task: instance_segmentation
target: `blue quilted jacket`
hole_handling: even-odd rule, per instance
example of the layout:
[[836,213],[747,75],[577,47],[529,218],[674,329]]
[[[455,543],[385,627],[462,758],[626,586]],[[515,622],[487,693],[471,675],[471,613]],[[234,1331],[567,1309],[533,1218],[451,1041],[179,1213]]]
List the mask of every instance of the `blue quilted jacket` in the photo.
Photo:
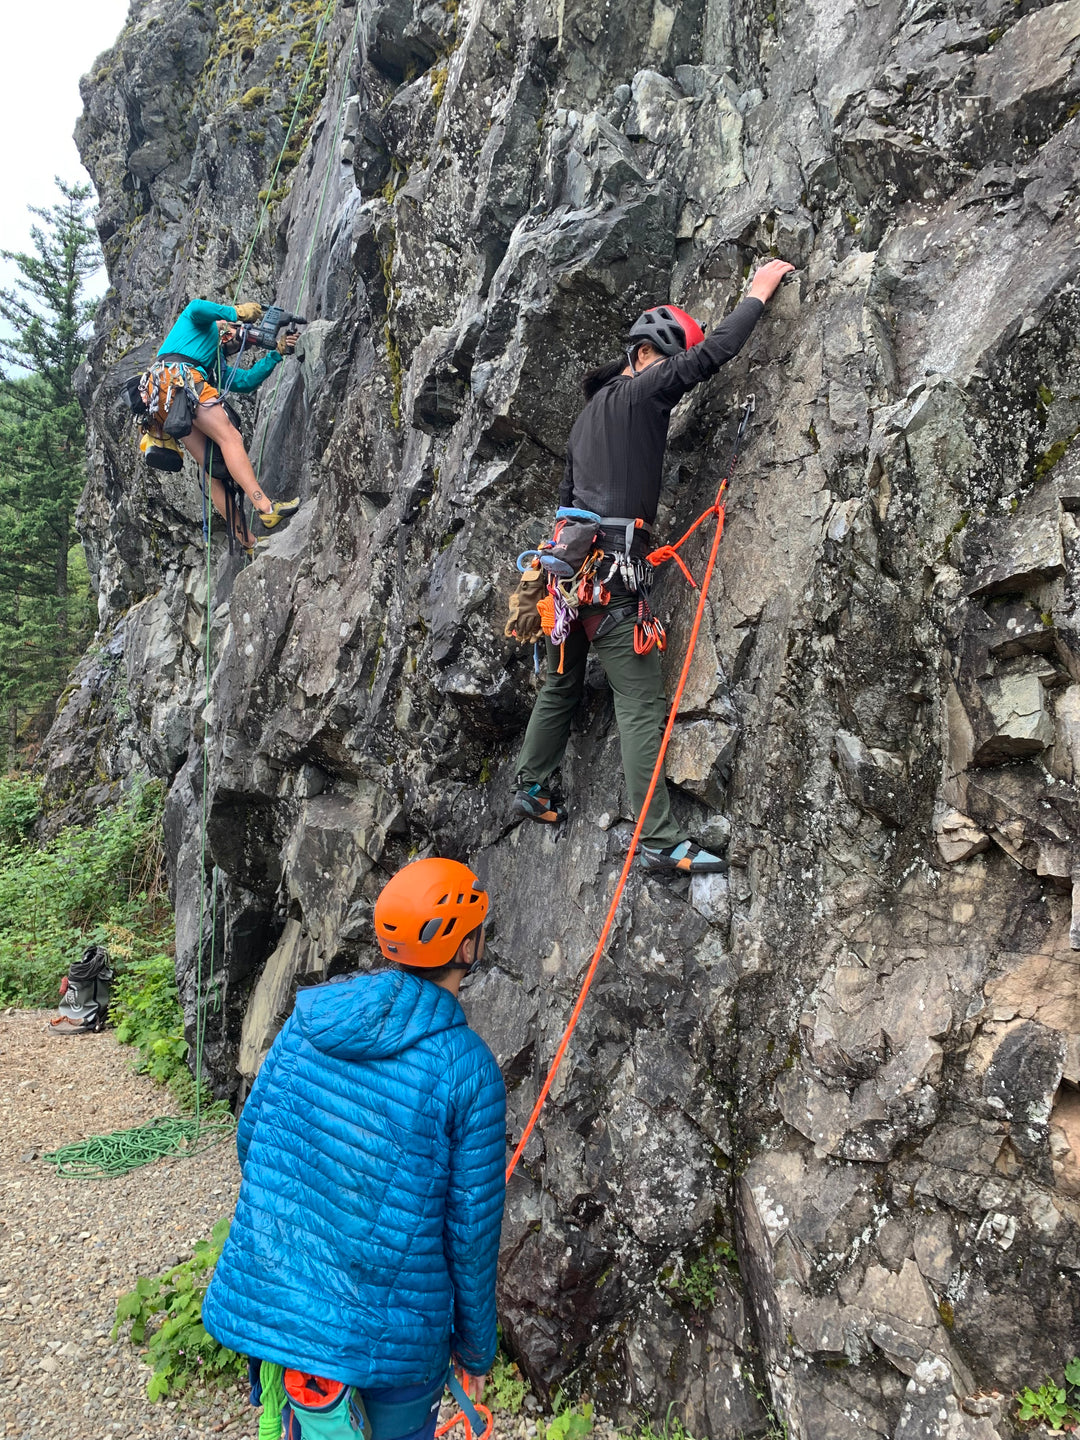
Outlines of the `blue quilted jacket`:
[[430,982],[393,970],[299,992],[296,1007],[263,1063],[237,1128],[242,1184],[231,1230],[203,1304],[203,1325],[219,1342],[237,1351],[363,1387],[410,1385],[436,1379],[450,1351],[469,1373],[486,1373],[496,1350],[495,1278],[504,1194],[505,1091],[498,1065],[484,1042],[469,1028],[456,997]]

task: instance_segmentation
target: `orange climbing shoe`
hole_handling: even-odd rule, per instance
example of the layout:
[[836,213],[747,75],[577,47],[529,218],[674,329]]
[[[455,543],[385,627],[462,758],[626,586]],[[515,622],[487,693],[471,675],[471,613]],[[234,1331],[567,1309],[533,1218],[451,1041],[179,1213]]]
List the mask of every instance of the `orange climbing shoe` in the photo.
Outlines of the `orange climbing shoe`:
[[298,497],[288,501],[274,501],[270,511],[258,514],[262,525],[265,529],[272,529],[284,518],[292,515],[299,507],[301,502]]
[[685,840],[671,847],[664,849],[641,845],[639,851],[639,864],[647,870],[660,873],[689,874],[722,874],[728,872],[728,865],[725,860],[705,850],[690,840]]

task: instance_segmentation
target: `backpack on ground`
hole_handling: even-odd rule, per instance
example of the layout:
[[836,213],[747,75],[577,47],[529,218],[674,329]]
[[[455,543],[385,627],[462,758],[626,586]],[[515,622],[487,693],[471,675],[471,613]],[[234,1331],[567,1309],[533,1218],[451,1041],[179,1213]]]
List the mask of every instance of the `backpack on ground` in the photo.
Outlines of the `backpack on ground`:
[[57,1016],[49,1020],[48,1027],[53,1034],[83,1034],[101,1032],[106,1026],[114,976],[107,951],[104,947],[94,944],[85,949],[80,960],[72,963],[61,983],[61,993]]

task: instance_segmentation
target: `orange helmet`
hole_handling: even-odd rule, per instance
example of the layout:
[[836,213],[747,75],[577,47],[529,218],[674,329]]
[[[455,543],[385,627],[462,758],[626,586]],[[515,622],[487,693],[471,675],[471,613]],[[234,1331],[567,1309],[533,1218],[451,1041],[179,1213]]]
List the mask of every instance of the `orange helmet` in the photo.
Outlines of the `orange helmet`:
[[450,859],[431,857],[409,863],[393,876],[380,893],[374,908],[374,925],[380,949],[387,958],[405,966],[436,968],[451,962],[462,940],[485,920],[490,899],[469,867]]

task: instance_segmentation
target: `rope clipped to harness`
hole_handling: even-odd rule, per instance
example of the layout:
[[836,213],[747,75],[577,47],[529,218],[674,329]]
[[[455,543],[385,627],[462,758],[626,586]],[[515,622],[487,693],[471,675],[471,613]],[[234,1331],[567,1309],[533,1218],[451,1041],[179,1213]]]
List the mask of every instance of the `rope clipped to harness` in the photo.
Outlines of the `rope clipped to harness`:
[[[661,739],[660,748],[645,797],[629,844],[615,888],[596,947],[593,952],[575,1003],[553,1059],[530,1114],[507,1168],[507,1186],[512,1179],[522,1155],[546,1101],[567,1051],[583,1010],[606,947],[625,888],[639,843],[652,800],[664,769],[664,758],[667,754],[680,705],[694,659],[694,651],[697,647],[697,638],[706,610],[706,601],[708,597],[708,586],[713,578],[713,571],[716,567],[716,558],[720,548],[720,538],[724,532],[724,498],[739,457],[739,450],[746,428],[755,409],[755,398],[751,395],[746,397],[743,407],[743,412],[732,448],[732,458],[712,504],[701,514],[683,537],[672,546],[662,546],[648,557],[649,563],[658,565],[671,557],[663,553],[670,549],[672,555],[708,516],[717,516],[716,531],[701,582],[701,591],[697,604],[697,611],[694,615],[694,623],[691,627],[683,664],[671,703],[671,708]],[[471,1429],[463,1414],[457,1414],[435,1433],[439,1437],[460,1421],[465,1420],[465,1436],[471,1440]],[[667,637],[661,643],[661,637],[653,634],[651,644],[658,644],[662,650],[667,642]],[[479,1440],[488,1440],[491,1431],[486,1429]],[[697,590],[688,570],[684,573]],[[664,628],[660,625],[661,636]]]
[[[718,522],[705,568],[696,612],[653,772],[596,946],[588,966],[575,1003],[538,1096],[507,1167],[505,1180],[509,1184],[539,1118],[568,1048],[605,950],[656,789],[662,775],[666,755],[691,667],[724,526],[726,493],[737,463],[741,442],[756,404],[752,394],[745,401],[729,464],[714,501],[674,547],[661,547],[647,558],[655,565],[672,556],[662,553],[670,550],[672,555],[708,516],[715,514]],[[456,1414],[436,1435],[441,1435],[465,1417]],[[466,1436],[472,1435],[466,1420]],[[488,1440],[489,1430],[479,1440]],[[689,580],[694,581],[679,561]]]

